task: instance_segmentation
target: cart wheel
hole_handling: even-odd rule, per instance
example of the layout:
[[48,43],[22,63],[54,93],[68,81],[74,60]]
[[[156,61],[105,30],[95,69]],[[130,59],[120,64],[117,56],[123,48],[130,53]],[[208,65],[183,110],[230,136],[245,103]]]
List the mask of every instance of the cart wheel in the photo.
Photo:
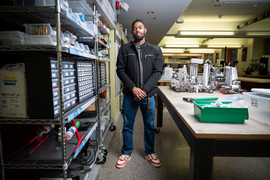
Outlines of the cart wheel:
[[105,148],[103,151],[103,153],[106,157],[108,153],[108,152]]
[[104,164],[106,161],[106,156],[101,156],[101,158],[97,157],[97,164]]
[[110,127],[110,131],[115,131],[116,130],[116,126],[112,124]]
[[213,93],[214,91],[215,90],[211,89],[210,88],[209,93]]

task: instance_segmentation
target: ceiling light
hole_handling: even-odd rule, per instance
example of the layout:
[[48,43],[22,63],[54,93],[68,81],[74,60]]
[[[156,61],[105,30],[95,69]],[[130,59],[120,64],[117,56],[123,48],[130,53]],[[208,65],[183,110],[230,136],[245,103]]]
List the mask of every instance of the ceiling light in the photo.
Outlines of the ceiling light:
[[242,48],[242,45],[208,45],[208,48],[226,48],[224,47],[231,48]]
[[199,45],[191,44],[166,44],[163,46],[168,48],[172,48],[176,47],[174,48],[181,47],[185,47],[183,48],[192,47],[199,47]]
[[215,50],[211,49],[190,49],[190,53],[215,53]]
[[246,35],[249,35],[254,36],[259,35],[264,36],[262,35],[269,36],[270,34],[270,32],[247,32]]
[[170,49],[168,48],[164,49],[166,48],[161,48],[162,52],[165,53],[182,53],[185,51],[182,49]]
[[223,35],[221,36],[225,35],[223,36],[230,35],[235,35],[235,32],[231,31],[178,31],[177,36],[182,35],[208,35],[206,36],[213,35]]
[[215,2],[220,3],[269,3],[269,0],[214,0]]
[[148,11],[147,14],[150,15],[155,13],[152,11]]

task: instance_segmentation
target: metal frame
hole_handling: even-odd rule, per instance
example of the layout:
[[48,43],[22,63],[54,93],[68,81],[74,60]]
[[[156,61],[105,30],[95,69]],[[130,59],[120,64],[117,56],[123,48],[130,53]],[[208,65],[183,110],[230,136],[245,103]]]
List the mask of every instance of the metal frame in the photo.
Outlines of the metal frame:
[[[55,12],[55,19],[53,18],[49,19],[56,25],[57,42],[57,46],[48,46],[44,45],[36,46],[27,45],[19,46],[0,46],[0,51],[32,51],[51,52],[56,52],[57,61],[58,65],[59,88],[60,110],[60,117],[56,119],[20,119],[4,118],[0,118],[0,124],[41,124],[53,122],[61,126],[61,140],[62,138],[61,146],[62,156],[60,161],[53,163],[37,163],[5,164],[4,162],[2,148],[2,136],[0,131],[0,157],[1,163],[2,179],[5,179],[5,174],[4,169],[63,169],[63,179],[67,179],[67,169],[72,160],[70,157],[67,157],[67,145],[65,141],[63,136],[64,128],[66,123],[66,119],[69,119],[76,110],[79,113],[96,101],[97,97],[94,97],[83,103],[75,107],[67,113],[65,113],[63,108],[62,93],[62,70],[61,66],[62,62],[62,55],[68,56],[72,56],[72,53],[66,48],[61,47],[60,37],[61,27],[61,20],[63,20],[62,25],[69,27],[68,30],[76,29],[80,35],[91,36],[95,36],[95,48],[99,47],[98,46],[98,36],[92,32],[79,26],[72,21],[66,17],[66,12],[61,11],[60,4],[59,0],[55,0],[55,7],[34,7],[21,7],[16,6],[8,7],[0,6],[0,12],[12,13],[21,12],[29,13],[33,12],[39,14],[36,16],[38,19],[38,15],[46,14],[48,12]],[[85,11],[90,11],[91,8],[87,7],[83,7],[87,4],[85,0],[72,0],[70,2],[79,3]],[[97,56],[89,55],[81,58],[86,60],[91,59],[97,64],[98,60]],[[96,10],[94,15],[92,11],[88,13],[93,15],[96,25],[98,22],[98,18]],[[96,133],[98,134],[100,128],[96,128]],[[14,21],[15,23],[18,21]]]

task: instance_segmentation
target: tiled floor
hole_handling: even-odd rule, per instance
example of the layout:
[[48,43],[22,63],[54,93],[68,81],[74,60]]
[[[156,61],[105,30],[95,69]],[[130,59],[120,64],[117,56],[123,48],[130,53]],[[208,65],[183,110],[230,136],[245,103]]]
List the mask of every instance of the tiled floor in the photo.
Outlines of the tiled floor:
[[[121,154],[122,140],[122,133],[123,121],[122,116],[118,121],[116,130],[113,132],[109,131],[104,143],[108,153],[105,164],[101,165],[95,165],[90,174],[89,179],[102,180],[176,180],[180,179],[187,180],[189,175],[189,159],[190,149],[188,145],[169,114],[165,108],[163,126],[158,134],[156,134],[155,145],[155,151],[162,163],[162,167],[158,168],[153,167],[144,157],[143,128],[143,123],[140,111],[138,111],[134,129],[134,149],[131,160],[127,163],[125,167],[121,169],[117,169],[115,166],[116,161]],[[214,157],[213,180],[270,180],[270,158],[258,158],[226,157]]]

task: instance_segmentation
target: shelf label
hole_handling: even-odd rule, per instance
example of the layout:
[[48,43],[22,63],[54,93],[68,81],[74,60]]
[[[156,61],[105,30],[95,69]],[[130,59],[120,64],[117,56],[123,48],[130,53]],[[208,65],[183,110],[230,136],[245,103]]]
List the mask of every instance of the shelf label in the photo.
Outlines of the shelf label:
[[78,21],[77,18],[76,18],[68,12],[66,10],[66,17],[68,18],[77,24],[78,24],[77,21]]
[[67,121],[70,122],[72,120],[82,112],[82,108],[80,108],[78,109],[72,113],[68,116]]
[[82,52],[76,49],[70,48],[69,47],[70,53],[71,54],[77,55],[81,56],[82,54]]

